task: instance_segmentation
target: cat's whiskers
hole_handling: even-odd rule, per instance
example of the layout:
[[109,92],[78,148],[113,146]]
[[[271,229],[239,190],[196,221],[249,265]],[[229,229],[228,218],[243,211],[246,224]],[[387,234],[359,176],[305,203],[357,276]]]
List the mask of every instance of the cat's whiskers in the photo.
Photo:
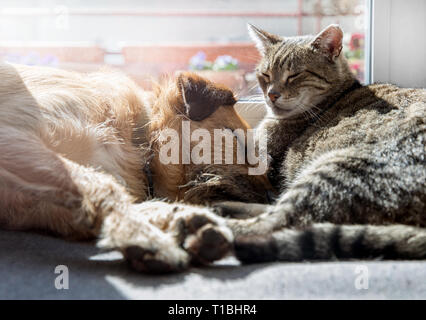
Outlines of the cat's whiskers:
[[[320,121],[324,121],[329,120],[322,114],[321,114],[323,110],[317,106],[311,103],[306,104],[302,103],[300,103],[305,109],[304,108],[304,112],[306,112],[317,120]],[[313,111],[316,109],[318,112]]]

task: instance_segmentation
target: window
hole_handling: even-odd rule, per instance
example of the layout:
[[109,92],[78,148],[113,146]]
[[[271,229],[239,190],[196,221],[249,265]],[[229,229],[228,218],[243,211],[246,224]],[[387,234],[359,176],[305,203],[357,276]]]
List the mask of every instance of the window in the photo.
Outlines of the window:
[[365,58],[366,0],[218,0],[214,1],[200,0],[173,0],[151,1],[123,0],[118,1],[104,0],[85,1],[81,0],[22,0],[18,2],[10,0],[2,0],[0,15],[0,54],[5,60],[18,63],[44,65],[86,72],[97,70],[103,63],[121,69],[143,87],[149,90],[151,77],[159,78],[164,74],[172,74],[177,71],[192,69],[215,81],[222,82],[236,91],[241,98],[250,98],[258,93],[253,70],[258,58],[258,54],[247,34],[246,22],[249,22],[273,33],[288,36],[316,33],[331,23],[339,23],[345,31],[344,51],[353,71],[362,82],[366,79]]
[[426,87],[426,38],[424,35],[426,31],[426,1],[422,0],[412,0],[408,1],[400,0],[375,0],[373,3],[372,14],[372,68],[372,81],[376,82],[389,82],[404,87],[411,87],[422,88]]

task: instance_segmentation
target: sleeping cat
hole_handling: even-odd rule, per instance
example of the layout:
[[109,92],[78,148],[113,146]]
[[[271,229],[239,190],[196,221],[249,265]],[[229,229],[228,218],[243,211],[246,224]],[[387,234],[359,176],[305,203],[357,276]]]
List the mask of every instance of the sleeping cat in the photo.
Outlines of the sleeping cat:
[[237,237],[235,248],[237,257],[244,262],[281,260],[290,261],[341,258],[426,259],[426,161],[425,157],[426,117],[426,89],[403,89],[387,84],[361,85],[351,72],[346,60],[341,53],[343,33],[337,25],[331,25],[316,36],[282,37],[274,35],[250,25],[249,31],[262,57],[257,69],[258,82],[264,94],[269,113],[260,125],[267,132],[268,150],[271,156],[270,177],[281,193],[275,204],[270,206],[229,203],[221,205],[223,212],[244,213],[253,216],[253,209],[264,212],[257,217],[243,220],[231,219],[228,223]]

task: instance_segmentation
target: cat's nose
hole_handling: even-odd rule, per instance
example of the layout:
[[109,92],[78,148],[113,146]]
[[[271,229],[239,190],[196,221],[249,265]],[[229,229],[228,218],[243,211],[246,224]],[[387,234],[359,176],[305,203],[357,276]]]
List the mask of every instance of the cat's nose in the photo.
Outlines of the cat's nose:
[[279,93],[275,91],[270,91],[269,90],[268,95],[270,99],[273,103],[281,96],[280,93]]

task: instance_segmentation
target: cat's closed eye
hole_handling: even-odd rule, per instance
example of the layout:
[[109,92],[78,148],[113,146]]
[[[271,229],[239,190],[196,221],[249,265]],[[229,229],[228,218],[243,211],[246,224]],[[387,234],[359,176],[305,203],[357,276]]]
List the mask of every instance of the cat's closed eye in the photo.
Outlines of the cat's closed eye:
[[286,82],[288,82],[288,83],[295,79],[304,73],[302,72],[299,72],[292,74],[287,77]]
[[266,73],[260,73],[260,75],[266,83],[269,83],[270,81],[270,76]]

